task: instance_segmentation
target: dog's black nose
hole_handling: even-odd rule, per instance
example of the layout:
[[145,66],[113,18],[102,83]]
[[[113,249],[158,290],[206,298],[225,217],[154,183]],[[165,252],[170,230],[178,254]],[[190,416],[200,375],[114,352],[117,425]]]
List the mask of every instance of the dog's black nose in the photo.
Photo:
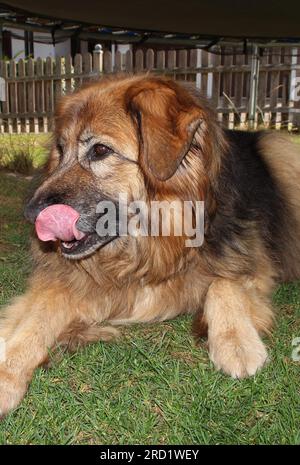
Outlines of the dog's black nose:
[[29,201],[25,207],[24,212],[24,216],[29,222],[34,223],[38,215],[42,210],[51,205],[58,204],[65,204],[64,199],[62,195],[57,193],[43,196],[34,197]]
[[37,217],[40,212],[41,211],[42,211],[44,207],[36,202],[32,200],[30,200],[27,204],[24,209],[24,215],[27,221],[28,221],[34,224]]

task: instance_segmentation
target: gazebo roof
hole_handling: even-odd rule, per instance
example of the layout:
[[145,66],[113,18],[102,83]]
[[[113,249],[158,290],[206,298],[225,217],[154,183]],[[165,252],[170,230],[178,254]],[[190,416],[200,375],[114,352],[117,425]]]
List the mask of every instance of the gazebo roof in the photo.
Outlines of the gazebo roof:
[[281,0],[264,1],[258,0],[245,1],[241,0],[152,0],[147,1],[133,0],[86,0],[78,2],[71,0],[53,0],[49,1],[33,0],[10,0],[0,4],[0,23],[30,30],[49,31],[54,35],[70,34],[91,35],[122,42],[176,43],[186,45],[212,45],[219,42],[255,41],[263,44],[278,43],[300,43],[300,24],[299,19],[300,7],[299,0],[289,0],[285,2]]

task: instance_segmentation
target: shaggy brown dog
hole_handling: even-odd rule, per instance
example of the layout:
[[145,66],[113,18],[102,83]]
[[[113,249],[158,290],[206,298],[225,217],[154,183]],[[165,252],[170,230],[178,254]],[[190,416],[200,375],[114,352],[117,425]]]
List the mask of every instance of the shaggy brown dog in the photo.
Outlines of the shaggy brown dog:
[[[55,119],[55,142],[51,151],[45,178],[25,210],[27,218],[33,222],[44,208],[57,204],[71,207],[81,214],[76,227],[85,234],[82,240],[42,242],[35,238],[32,245],[35,266],[27,292],[4,310],[0,330],[0,336],[6,340],[6,361],[0,362],[0,410],[3,415],[16,406],[24,395],[35,368],[45,361],[49,349],[61,342],[73,347],[92,341],[109,339],[117,335],[116,325],[138,322],[162,321],[186,313],[195,314],[195,327],[198,332],[208,329],[209,355],[216,367],[234,377],[253,375],[266,361],[267,353],[259,334],[271,330],[273,316],[270,299],[275,283],[300,277],[300,182],[300,159],[293,146],[281,137],[265,133],[247,133],[223,130],[218,125],[215,115],[193,89],[164,78],[145,76],[120,76],[93,83],[61,101]],[[127,193],[129,200],[180,200],[205,200],[205,240],[200,248],[185,247],[185,236],[134,237],[128,236],[106,239],[95,234],[96,206],[101,199],[116,199],[118,192]]]

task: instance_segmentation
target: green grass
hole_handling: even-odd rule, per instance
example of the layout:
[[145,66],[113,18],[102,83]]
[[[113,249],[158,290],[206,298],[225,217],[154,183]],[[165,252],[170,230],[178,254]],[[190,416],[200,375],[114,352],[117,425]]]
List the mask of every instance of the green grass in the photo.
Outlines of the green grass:
[[51,137],[49,134],[36,134],[30,133],[28,134],[0,134],[0,169],[5,169],[26,175],[30,175],[34,170],[42,165],[46,159],[48,147]]
[[[182,317],[174,321],[148,326],[137,326],[123,330],[123,337],[119,342],[111,344],[99,343],[88,347],[72,355],[67,355],[49,370],[41,369],[37,370],[23,403],[0,423],[0,444],[108,444],[112,443],[125,444],[300,444],[300,363],[291,359],[292,339],[300,335],[300,284],[280,286],[274,297],[274,304],[278,310],[278,325],[271,339],[267,340],[271,361],[259,374],[252,378],[240,381],[231,379],[215,371],[208,359],[205,343],[197,348],[190,333],[191,319]],[[26,277],[30,269],[28,251],[28,237],[30,229],[22,219],[22,199],[30,181],[0,173],[0,304],[4,304],[13,296],[24,290]]]

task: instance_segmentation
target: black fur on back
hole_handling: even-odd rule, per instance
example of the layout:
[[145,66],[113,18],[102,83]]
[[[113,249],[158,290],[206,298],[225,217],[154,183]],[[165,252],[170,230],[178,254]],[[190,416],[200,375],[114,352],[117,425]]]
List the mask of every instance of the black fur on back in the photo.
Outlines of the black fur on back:
[[242,238],[247,238],[254,226],[259,233],[271,257],[276,261],[280,261],[280,237],[282,233],[282,226],[286,212],[286,206],[282,195],[266,164],[263,159],[258,146],[258,141],[261,136],[261,132],[250,132],[227,130],[225,135],[229,143],[229,150],[223,157],[220,175],[215,190],[215,195],[217,206],[215,216],[211,218],[206,237],[206,242],[214,253],[219,256],[223,254],[225,244],[238,253],[251,256],[251,250],[244,250]]

